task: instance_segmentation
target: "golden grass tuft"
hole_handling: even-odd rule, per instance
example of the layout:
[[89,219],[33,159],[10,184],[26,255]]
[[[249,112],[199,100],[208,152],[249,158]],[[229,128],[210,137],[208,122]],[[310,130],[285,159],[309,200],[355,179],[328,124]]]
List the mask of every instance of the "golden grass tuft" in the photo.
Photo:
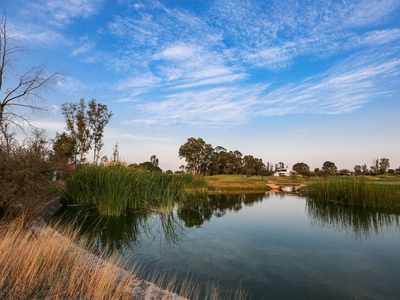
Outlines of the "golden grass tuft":
[[[174,294],[163,291],[154,285],[137,277],[133,280],[133,274],[120,268],[114,263],[104,260],[81,248],[71,241],[75,238],[72,232],[67,239],[56,231],[47,227],[41,232],[21,226],[19,221],[1,225],[0,236],[0,299],[155,299],[155,294],[158,299],[172,299]],[[173,299],[184,299],[175,295]]]

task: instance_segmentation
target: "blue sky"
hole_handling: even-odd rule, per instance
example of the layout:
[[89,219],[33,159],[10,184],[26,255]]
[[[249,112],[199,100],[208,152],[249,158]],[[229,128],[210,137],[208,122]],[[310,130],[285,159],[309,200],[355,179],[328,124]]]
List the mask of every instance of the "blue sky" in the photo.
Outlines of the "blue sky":
[[370,164],[373,158],[389,158],[393,169],[400,166],[400,6],[399,0],[319,1],[181,0],[156,1],[56,0],[6,0],[9,28],[31,51],[19,59],[21,67],[45,62],[49,71],[63,70],[63,76],[46,96],[47,104],[53,108],[53,114],[36,119],[37,126],[45,128],[49,137],[63,131],[64,121],[59,109],[62,103],[94,98],[115,113],[106,130],[103,154],[110,156],[114,145],[118,142],[121,158],[129,163],[138,163],[148,160],[153,153],[160,159],[160,168],[176,170],[185,162],[178,157],[178,149],[190,137],[202,137],[207,143],[262,158],[264,162],[277,163],[281,161],[290,167],[297,162],[305,162],[313,169],[328,161],[333,161],[339,169],[353,169],[355,164]]

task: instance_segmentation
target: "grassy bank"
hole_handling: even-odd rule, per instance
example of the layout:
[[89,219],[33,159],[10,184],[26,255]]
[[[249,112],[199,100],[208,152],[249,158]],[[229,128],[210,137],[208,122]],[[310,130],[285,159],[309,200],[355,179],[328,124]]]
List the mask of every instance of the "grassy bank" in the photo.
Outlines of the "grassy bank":
[[175,203],[186,201],[190,193],[207,189],[206,183],[202,177],[198,177],[187,174],[179,175],[171,175],[159,172],[149,172],[139,169],[134,169],[119,165],[109,166],[105,167],[92,165],[84,165],[73,172],[66,181],[66,186],[64,197],[68,202],[76,203],[91,204],[95,205],[101,214],[108,215],[122,215],[127,209],[147,211],[157,210],[170,211],[174,207]]
[[377,208],[393,208],[400,209],[400,184],[394,183],[391,181],[386,180],[386,182],[380,179],[379,180],[361,177],[331,177],[324,179],[319,179],[308,185],[305,191],[307,198],[314,201],[327,202],[344,205]]
[[204,177],[207,183],[210,191],[223,192],[262,192],[269,191],[268,181],[274,181],[282,183],[305,182],[304,178],[281,177],[269,176],[255,176],[233,175],[215,175]]
[[[21,226],[17,221],[7,224],[2,224],[2,228],[0,244],[0,299],[132,299],[132,295],[126,291],[131,274],[127,273],[122,276],[114,271],[115,266],[111,264],[102,264],[100,260],[96,261],[91,260],[71,248],[72,243],[66,243],[59,237],[54,236],[52,231],[45,234],[38,234]],[[73,233],[69,237],[74,238]]]

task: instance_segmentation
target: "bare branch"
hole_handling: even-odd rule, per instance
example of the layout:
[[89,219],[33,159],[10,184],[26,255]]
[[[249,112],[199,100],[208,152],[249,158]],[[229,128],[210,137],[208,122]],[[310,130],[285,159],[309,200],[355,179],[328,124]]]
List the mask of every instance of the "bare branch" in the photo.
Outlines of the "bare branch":
[[[38,111],[44,111],[48,109],[39,105],[35,102],[44,100],[42,93],[53,86],[56,81],[57,76],[61,75],[60,71],[50,74],[45,71],[45,65],[43,64],[31,68],[22,75],[17,75],[12,72],[12,63],[17,60],[17,54],[26,50],[26,49],[18,45],[15,37],[8,36],[7,31],[7,20],[6,11],[3,7],[3,12],[0,18],[0,124],[5,121],[11,122],[15,124],[19,121],[29,124],[29,120],[25,117],[24,112],[29,111],[33,112]],[[5,87],[5,79],[12,76],[18,78],[17,82],[13,86]]]

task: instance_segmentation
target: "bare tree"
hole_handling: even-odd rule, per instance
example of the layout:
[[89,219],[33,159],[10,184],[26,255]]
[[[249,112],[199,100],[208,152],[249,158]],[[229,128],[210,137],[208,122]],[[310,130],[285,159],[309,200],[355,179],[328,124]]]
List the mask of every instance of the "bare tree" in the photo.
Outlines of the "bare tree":
[[31,112],[46,111],[47,108],[37,103],[44,99],[42,95],[43,91],[49,88],[54,84],[56,79],[60,72],[56,72],[51,74],[47,73],[43,64],[31,68],[21,73],[16,70],[15,64],[18,60],[18,55],[27,50],[27,49],[19,45],[17,36],[11,36],[8,31],[7,24],[7,18],[5,8],[0,17],[0,128],[6,123],[12,123],[20,127],[20,122],[29,124],[28,113]]

